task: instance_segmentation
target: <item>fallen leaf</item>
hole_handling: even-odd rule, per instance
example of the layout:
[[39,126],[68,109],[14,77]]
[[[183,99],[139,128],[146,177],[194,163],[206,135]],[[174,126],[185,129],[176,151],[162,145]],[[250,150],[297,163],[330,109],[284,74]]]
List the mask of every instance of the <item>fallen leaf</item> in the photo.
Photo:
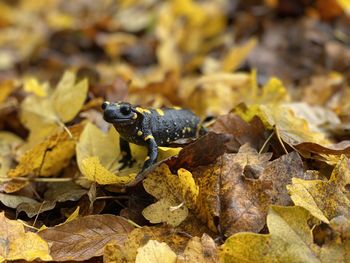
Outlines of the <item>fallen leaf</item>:
[[261,121],[258,117],[254,117],[250,122],[246,122],[234,113],[229,113],[229,114],[218,117],[213,125],[210,130],[217,133],[225,133],[233,135],[233,137],[226,145],[231,152],[237,152],[240,146],[244,144],[248,143],[256,149],[261,149],[266,139],[264,135],[265,131],[265,127]]
[[320,262],[320,258],[317,257],[317,247],[313,242],[311,230],[306,222],[310,218],[310,214],[305,209],[298,207],[280,207],[274,206],[269,209],[269,214],[267,218],[267,223],[270,233],[266,235],[250,233],[238,233],[228,238],[219,250],[220,258],[220,262],[238,262],[240,261],[251,262]]
[[7,132],[0,132],[0,178],[2,178],[6,177],[8,170],[13,167],[15,159],[14,156],[15,149],[23,143],[23,140],[19,137],[14,134]]
[[344,155],[334,169],[329,181],[313,180],[304,180],[293,177],[292,184],[287,186],[291,198],[296,205],[303,207],[309,211],[314,216],[325,223],[329,223],[332,218],[342,215],[348,218],[350,217],[350,201],[347,195],[346,185],[350,184],[349,161]]
[[169,246],[177,255],[183,252],[189,239],[190,238],[177,232],[171,228],[166,226],[160,227],[150,227],[144,226],[146,227],[138,228],[134,229],[128,236],[128,238],[123,249],[125,256],[125,260],[128,262],[135,262],[138,248],[144,246],[150,240],[156,240],[159,242],[164,242],[169,245]]
[[178,263],[185,262],[196,262],[203,263],[218,262],[219,260],[217,247],[214,241],[211,237],[206,234],[203,234],[201,238],[197,237],[194,237],[189,240],[181,258],[178,255]]
[[[144,209],[142,213],[146,219],[150,220],[151,223],[156,223],[165,222],[173,226],[179,225],[188,215],[188,210],[186,206],[182,204],[185,196],[195,200],[198,193],[198,189],[195,184],[191,175],[187,175],[187,180],[182,180],[178,177],[172,174],[166,164],[162,164],[162,165],[149,174],[143,182],[143,185],[146,191],[158,199],[158,202],[150,205]],[[185,171],[179,172],[184,178]],[[186,187],[190,187],[189,191],[183,188]],[[190,200],[188,199],[188,204],[191,204]],[[191,193],[191,183],[193,190]],[[177,196],[174,192],[178,192]]]
[[247,57],[251,50],[255,47],[257,43],[257,39],[255,38],[251,38],[245,43],[239,46],[235,46],[230,49],[227,54],[222,61],[222,70],[225,71],[229,72],[234,71],[238,68]]
[[50,90],[49,83],[45,82],[46,83],[39,83],[39,82],[36,78],[32,77],[25,79],[25,80],[23,84],[23,89],[27,92],[32,93],[39,97],[44,97],[48,96],[49,88]]
[[6,194],[2,193],[0,193],[0,202],[6,206],[12,208],[17,208],[20,204],[25,203],[29,203],[36,204],[37,202],[37,201],[31,198],[23,196],[13,195]]
[[18,260],[33,261],[37,259],[46,260],[44,261],[53,260],[49,254],[49,248],[47,243],[37,234],[30,232],[26,232],[24,228],[23,224],[17,221],[8,219],[5,216],[3,211],[0,215],[0,261],[14,260]]
[[19,213],[23,211],[26,213],[29,218],[32,218],[37,215],[50,210],[54,209],[56,205],[56,202],[54,201],[44,201],[40,202],[37,201],[33,202],[26,202],[22,203],[17,206],[16,212]]
[[66,71],[51,96],[45,97],[41,97],[34,95],[26,97],[21,106],[21,121],[30,131],[30,136],[28,140],[28,148],[37,143],[50,134],[58,127],[64,126],[64,123],[71,121],[78,113],[83,105],[87,94],[88,84],[86,80],[83,80],[76,84],[75,85],[76,77],[74,73]]
[[65,130],[57,132],[36,146],[24,153],[15,169],[13,169],[8,172],[8,176],[11,177],[27,176],[33,174],[37,176],[53,176],[60,172],[69,162],[75,153],[75,149],[76,141],[79,137],[84,127],[84,123],[81,123],[69,128],[70,133],[73,137],[71,138],[69,134]]
[[62,77],[55,90],[51,98],[53,105],[54,112],[58,115],[59,119],[64,123],[71,121],[77,114],[82,107],[84,103],[87,94],[88,88],[88,83],[86,79],[82,80],[76,84],[76,78],[75,74],[67,70]]
[[[230,136],[223,134],[217,134],[209,132],[209,133],[203,136],[198,139],[193,143],[185,147],[179,152],[178,156],[175,156],[164,162],[170,167],[172,171],[176,172],[178,169],[182,168],[186,169],[190,171],[194,168],[203,165],[207,165],[213,162],[226,151],[225,143],[229,141]],[[207,153],[204,155],[200,154],[203,152]]]
[[13,81],[8,80],[6,81],[1,81],[0,84],[0,103],[6,102],[5,101],[15,89],[15,86]]
[[50,250],[50,254],[55,261],[65,261],[69,260],[82,261],[87,260],[93,257],[102,255],[105,245],[112,240],[116,240],[119,245],[123,245],[129,232],[134,228],[124,219],[120,217],[111,215],[90,215],[92,216],[80,217],[65,224],[43,230],[38,233],[42,239],[49,243]]
[[[225,236],[229,236],[234,233],[242,231],[249,231],[258,232],[264,227],[268,206],[272,203],[270,191],[273,189],[272,180],[260,179],[263,172],[271,157],[271,153],[267,153],[259,155],[255,150],[244,144],[240,149],[239,154],[224,154],[218,162],[221,167],[219,171],[220,183],[220,192],[219,196],[220,212],[220,227]],[[204,188],[203,195],[209,190]]]
[[146,263],[150,262],[159,263],[175,263],[176,261],[177,256],[176,255],[167,244],[163,242],[161,243],[155,240],[149,240],[146,245],[138,249],[138,252],[136,258],[136,263]]

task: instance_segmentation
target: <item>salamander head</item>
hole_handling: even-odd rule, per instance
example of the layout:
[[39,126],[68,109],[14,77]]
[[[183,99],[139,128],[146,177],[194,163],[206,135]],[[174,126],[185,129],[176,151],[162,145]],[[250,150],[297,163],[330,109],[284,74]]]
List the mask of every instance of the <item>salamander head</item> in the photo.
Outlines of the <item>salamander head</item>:
[[103,116],[104,120],[115,125],[121,125],[121,126],[133,124],[137,119],[137,114],[135,110],[131,104],[124,102],[111,103],[107,101],[105,101],[102,105],[103,112]]

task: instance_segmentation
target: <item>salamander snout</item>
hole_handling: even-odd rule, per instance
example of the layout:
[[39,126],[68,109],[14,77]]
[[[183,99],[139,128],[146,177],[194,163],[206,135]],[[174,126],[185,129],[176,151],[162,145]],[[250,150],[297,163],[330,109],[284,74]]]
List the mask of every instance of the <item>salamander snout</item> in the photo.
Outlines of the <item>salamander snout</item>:
[[132,123],[136,120],[137,116],[137,114],[132,111],[131,106],[129,103],[121,103],[123,102],[117,103],[111,103],[107,101],[106,101],[100,106],[103,110],[103,117],[105,121],[115,124],[120,123],[118,124],[123,124]]

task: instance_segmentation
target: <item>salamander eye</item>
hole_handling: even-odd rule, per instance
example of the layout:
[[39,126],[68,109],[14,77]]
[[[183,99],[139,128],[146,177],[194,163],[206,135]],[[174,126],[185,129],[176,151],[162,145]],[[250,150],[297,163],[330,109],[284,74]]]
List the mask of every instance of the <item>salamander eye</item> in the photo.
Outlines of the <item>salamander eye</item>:
[[120,108],[120,112],[124,115],[129,115],[131,112],[131,108],[127,106],[123,106]]
[[103,104],[101,106],[102,110],[105,110],[110,103],[107,101],[103,102]]

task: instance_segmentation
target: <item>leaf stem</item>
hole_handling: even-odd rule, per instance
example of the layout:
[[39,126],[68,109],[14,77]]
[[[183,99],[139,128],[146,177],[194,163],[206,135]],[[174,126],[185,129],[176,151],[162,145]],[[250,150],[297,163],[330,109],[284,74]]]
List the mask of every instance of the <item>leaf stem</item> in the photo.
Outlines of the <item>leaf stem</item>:
[[260,155],[265,148],[267,144],[271,139],[275,133],[274,129],[271,134],[269,136],[265,141],[263,145],[259,151],[259,153]]

